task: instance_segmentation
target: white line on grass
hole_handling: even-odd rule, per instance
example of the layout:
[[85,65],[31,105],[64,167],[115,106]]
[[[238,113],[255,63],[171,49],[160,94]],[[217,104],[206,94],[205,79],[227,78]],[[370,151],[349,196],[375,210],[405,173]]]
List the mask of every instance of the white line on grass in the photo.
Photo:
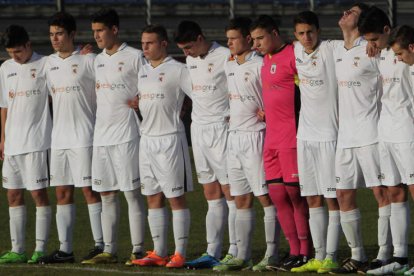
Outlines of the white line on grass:
[[[108,273],[112,273],[117,272],[115,273],[130,274],[143,274],[143,275],[151,273],[155,273],[159,275],[211,275],[211,274],[199,272],[195,273],[190,270],[180,270],[180,272],[165,272],[157,270],[153,272],[147,271],[133,270],[133,271],[113,269],[104,268],[96,267],[82,267],[74,266],[60,265],[56,266],[52,265],[44,265],[40,266],[31,266],[34,267],[44,269],[63,270],[82,271],[99,272]],[[27,269],[29,267],[26,265],[16,265],[10,264],[6,267],[17,268],[23,268]]]

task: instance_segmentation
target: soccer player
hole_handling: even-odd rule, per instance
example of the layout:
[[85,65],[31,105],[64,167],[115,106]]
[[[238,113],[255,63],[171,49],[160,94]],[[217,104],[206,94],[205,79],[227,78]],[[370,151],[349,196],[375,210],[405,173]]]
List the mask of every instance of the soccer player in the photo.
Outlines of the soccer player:
[[[379,111],[381,86],[378,65],[379,57],[369,58],[366,53],[367,41],[360,36],[357,25],[361,13],[369,9],[367,5],[360,3],[353,6],[345,12],[339,21],[339,25],[343,33],[344,41],[342,45],[334,49],[335,68],[338,85],[339,103],[339,124],[336,160],[337,196],[340,208],[341,225],[352,254],[351,258],[347,259],[340,268],[332,270],[331,273],[365,273],[366,269],[379,267],[389,260],[391,252],[391,242],[389,230],[390,204],[386,187],[381,186],[380,175],[377,125],[379,117]],[[378,231],[378,243],[380,247],[377,257],[368,266],[361,235],[361,216],[356,201],[357,188],[364,185],[373,191],[379,208]]]
[[[47,58],[35,53],[32,49],[28,34],[22,26],[11,25],[6,30],[3,36],[5,48],[11,59],[4,62],[0,68],[0,83],[1,95],[0,99],[1,113],[1,133],[0,156],[3,161],[2,176],[3,187],[7,189],[7,197],[9,206],[10,230],[12,249],[0,257],[0,263],[38,263],[39,258],[45,254],[49,233],[51,217],[51,210],[46,189],[49,182],[48,159],[48,151],[50,147],[52,127],[49,106],[49,100],[44,67]],[[25,250],[25,238],[27,217],[24,196],[24,190],[29,190],[36,206],[36,246],[32,258],[28,260]]]
[[131,261],[143,257],[143,251],[145,220],[145,212],[144,201],[141,195],[138,161],[139,131],[139,120],[135,111],[129,107],[128,102],[138,95],[138,73],[143,64],[142,52],[129,46],[125,43],[121,43],[119,36],[119,17],[115,10],[103,8],[92,16],[92,28],[98,47],[103,50],[95,59],[94,65],[97,102],[96,120],[94,132],[92,167],[93,190],[100,192],[102,200],[102,225],[104,245],[103,253],[97,255],[93,258],[82,262],[84,264],[113,263],[117,262],[117,245],[118,227],[120,216],[120,207],[118,191],[122,191],[127,201],[129,222],[132,245],[132,254],[126,265],[132,265]]
[[310,253],[310,237],[308,221],[308,208],[305,198],[301,197],[300,193],[297,162],[296,134],[298,113],[300,105],[299,100],[299,92],[295,87],[296,66],[293,45],[285,43],[280,36],[277,24],[270,16],[260,16],[252,25],[250,29],[251,36],[254,42],[254,48],[264,55],[263,65],[261,69],[261,75],[263,90],[264,111],[266,118],[266,133],[263,152],[265,173],[270,196],[277,210],[278,219],[290,246],[290,255],[282,261],[278,267],[273,267],[283,271],[289,271],[293,268],[305,264]]
[[[294,19],[294,34],[299,43],[295,43],[294,49],[301,93],[301,107],[297,137],[298,151],[298,166],[301,185],[301,195],[306,197],[309,208],[309,223],[316,257],[300,267],[292,268],[292,272],[313,272],[324,273],[338,267],[336,256],[340,231],[340,220],[339,207],[336,197],[335,160],[335,155],[338,126],[338,99],[333,50],[339,43],[338,41],[321,41],[318,16],[310,11],[305,11],[298,14]],[[323,206],[325,198],[329,213],[329,219]]]
[[230,247],[228,253],[220,262],[224,263],[236,256],[237,252],[235,233],[235,217],[236,209],[234,201],[230,194],[228,182],[226,161],[229,111],[228,91],[226,77],[223,66],[230,54],[228,49],[215,42],[208,41],[204,36],[199,25],[192,21],[182,21],[179,25],[175,34],[175,41],[178,47],[184,51],[193,86],[192,95],[193,106],[192,115],[191,136],[194,158],[198,181],[203,186],[204,194],[208,204],[208,209],[206,217],[206,233],[208,246],[206,252],[201,257],[186,263],[188,268],[210,268],[220,263],[219,259],[221,255],[223,234],[226,221],[228,220]]
[[51,185],[56,187],[57,208],[56,219],[60,248],[51,254],[40,259],[40,263],[59,263],[74,262],[73,245],[73,229],[75,221],[74,188],[77,187],[81,188],[88,206],[91,229],[96,245],[84,259],[90,259],[103,251],[103,242],[101,222],[101,211],[102,207],[100,195],[91,189],[91,174],[93,130],[95,121],[96,100],[93,63],[96,55],[80,55],[79,49],[75,49],[74,42],[76,31],[76,23],[74,17],[62,11],[52,16],[48,21],[51,44],[56,53],[49,56],[46,66],[46,74],[50,93],[52,97],[53,111],[53,121],[51,155]]
[[[391,33],[390,40],[390,45],[400,61],[407,63],[409,65],[414,65],[414,28],[408,25],[404,25],[397,28]],[[412,195],[414,194],[410,188]]]
[[402,183],[412,186],[414,182],[414,137],[413,88],[411,84],[409,66],[398,60],[394,52],[388,46],[388,41],[391,30],[391,24],[386,13],[373,5],[359,21],[358,26],[359,31],[370,44],[381,51],[380,57],[379,68],[381,74],[383,93],[381,99],[382,106],[378,126],[379,149],[382,184],[388,187],[391,204],[390,227],[394,252],[392,260],[377,269],[369,270],[366,272],[373,275],[400,274],[408,269],[408,240],[409,208],[407,200],[406,188]]
[[[142,50],[147,61],[138,74],[139,104],[139,109],[143,119],[140,126],[141,134],[139,160],[142,193],[147,196],[149,225],[154,244],[154,250],[149,252],[144,258],[132,261],[133,263],[142,266],[165,266],[169,268],[179,268],[184,267],[190,226],[190,214],[185,197],[186,192],[192,191],[192,179],[191,166],[184,126],[180,118],[181,107],[186,93],[191,94],[191,80],[185,64],[179,63],[167,54],[168,38],[166,29],[160,25],[149,25],[143,29],[141,38]],[[169,259],[167,255],[168,214],[165,204],[166,198],[170,204],[173,216],[172,220],[175,244],[175,252]]]
[[[265,128],[265,123],[257,117],[257,110],[263,110],[262,89],[260,74],[262,59],[257,53],[251,50],[252,42],[249,31],[251,20],[245,17],[232,19],[226,28],[227,44],[232,55],[225,64],[230,103],[230,114],[227,161],[231,195],[235,197],[236,209],[236,236],[238,252],[237,256],[225,263],[214,267],[214,271],[244,270],[252,268],[256,271],[266,270],[266,265],[276,265],[278,258],[278,246],[280,227],[276,218],[276,211],[269,196],[264,174],[263,159],[263,147]],[[252,266],[251,251],[252,236],[255,226],[255,212],[253,208],[253,201],[255,195],[264,208],[264,216],[265,238],[267,246],[265,256],[259,264]]]

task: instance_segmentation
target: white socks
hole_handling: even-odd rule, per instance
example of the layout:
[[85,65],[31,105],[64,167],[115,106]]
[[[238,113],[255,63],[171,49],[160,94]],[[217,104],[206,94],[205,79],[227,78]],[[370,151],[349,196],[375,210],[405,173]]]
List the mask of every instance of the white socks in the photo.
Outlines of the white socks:
[[73,253],[73,231],[75,220],[75,204],[66,204],[64,205],[57,205],[56,217],[56,221],[58,233],[60,244],[60,251],[67,253]]
[[392,241],[390,225],[391,205],[387,205],[379,208],[378,227],[378,239],[379,251],[377,257],[378,260],[386,261],[390,259],[392,254]]
[[342,228],[349,246],[351,249],[352,256],[351,258],[358,261],[365,262],[367,258],[366,257],[362,242],[361,227],[360,228],[361,216],[358,208],[353,210],[344,212],[340,211],[341,222]]
[[101,217],[102,221],[102,226],[104,242],[104,252],[106,252],[114,255],[117,251],[117,239],[118,229],[120,214],[120,207],[119,198],[117,193],[108,195],[105,196],[101,195],[102,203],[102,213]]
[[88,204],[89,217],[93,238],[95,242],[95,246],[102,248],[103,248],[103,236],[101,218],[102,209],[102,205],[101,201],[96,203]]
[[186,250],[188,242],[188,239],[190,227],[190,213],[189,209],[183,209],[179,210],[173,210],[172,212],[173,216],[172,221],[173,225],[173,229],[175,244],[175,252],[176,252],[180,253],[184,258],[186,255]]
[[238,254],[236,255],[238,259],[241,259],[247,261],[251,259],[251,250],[252,236],[255,224],[255,213],[254,209],[251,208],[247,209],[237,209],[236,214],[235,226],[237,243]]
[[167,257],[167,244],[168,222],[168,214],[165,206],[164,208],[150,209],[148,211],[148,218],[149,226],[152,238],[154,245],[154,249],[156,252],[156,254],[162,257]]
[[405,258],[408,256],[408,249],[409,215],[409,206],[408,202],[402,202],[400,203],[391,203],[391,209],[390,224],[394,249],[394,257],[398,257]]
[[48,241],[50,229],[51,217],[52,212],[50,206],[41,206],[36,208],[36,244],[35,251],[42,252],[46,252],[47,241]]
[[324,207],[319,207],[315,208],[309,208],[309,223],[313,244],[315,251],[315,259],[320,260],[324,260],[326,253],[326,249],[327,227],[327,217],[326,212]]
[[26,211],[26,205],[20,205],[22,206],[10,207],[9,208],[10,230],[10,235],[11,239],[12,247],[11,251],[17,253],[21,254],[21,253],[25,252],[25,243],[26,221],[27,216]]
[[229,238],[229,242],[230,246],[229,247],[228,254],[230,254],[233,256],[237,256],[238,251],[237,253],[236,234],[235,226],[236,214],[236,208],[235,201],[233,200],[231,201],[227,201],[228,211],[228,220]]
[[327,228],[326,254],[326,258],[330,258],[334,261],[336,261],[338,247],[339,241],[339,237],[341,233],[340,211],[329,211],[329,222]]
[[143,248],[145,236],[145,224],[146,210],[143,197],[142,197],[139,189],[134,189],[136,190],[124,192],[124,195],[127,201],[128,205],[128,211],[129,221],[131,240],[133,246],[132,253],[139,252],[143,252]]
[[214,200],[208,200],[208,209],[206,217],[206,224],[207,248],[207,253],[211,256],[217,258],[221,257],[222,244],[224,228],[227,218],[228,214],[227,209],[226,202],[225,198],[221,198]]
[[264,225],[266,244],[267,246],[265,256],[271,256],[275,255],[278,256],[278,251],[280,235],[280,225],[278,220],[277,219],[277,213],[275,208],[274,205],[269,205],[271,206],[264,207]]

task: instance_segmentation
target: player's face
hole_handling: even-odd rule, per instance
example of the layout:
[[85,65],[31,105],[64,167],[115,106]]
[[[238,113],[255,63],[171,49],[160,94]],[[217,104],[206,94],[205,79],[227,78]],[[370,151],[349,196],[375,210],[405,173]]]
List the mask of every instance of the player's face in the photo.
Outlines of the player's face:
[[115,44],[117,37],[118,31],[118,27],[114,26],[111,28],[102,23],[92,23],[92,29],[95,41],[96,41],[98,48],[103,49],[110,49]]
[[364,35],[364,37],[372,47],[379,49],[383,49],[387,47],[389,35],[386,33],[381,33],[383,34],[377,33],[368,33]]
[[203,54],[202,52],[203,48],[203,44],[202,42],[203,38],[200,36],[198,36],[196,41],[192,41],[183,43],[177,43],[178,48],[180,48],[183,52],[185,56],[197,57]]
[[16,62],[20,64],[23,64],[27,62],[30,58],[32,54],[32,50],[30,44],[30,42],[29,42],[25,44],[27,45],[22,46],[18,46],[10,48],[6,48],[6,50],[10,57]]
[[339,21],[339,26],[342,28],[347,28],[352,29],[357,27],[358,20],[361,13],[361,11],[359,7],[355,6],[350,9],[345,11],[344,11],[343,15]]
[[73,43],[74,32],[73,31],[70,35],[64,28],[57,26],[50,26],[49,30],[50,38],[51,43],[54,50],[58,52],[62,52],[66,51],[72,47]]
[[314,50],[317,45],[319,38],[319,30],[315,27],[317,26],[301,23],[297,24],[296,24],[294,33],[296,38],[308,52],[309,49],[310,51]]
[[243,36],[240,30],[228,30],[226,33],[227,40],[227,44],[229,48],[232,55],[239,55],[251,49],[250,44],[251,39],[249,34],[247,37],[243,37]]
[[163,54],[167,46],[167,45],[166,41],[160,41],[157,34],[155,33],[143,33],[141,39],[142,50],[144,54],[145,57],[149,60],[158,60]]
[[392,49],[395,53],[397,55],[398,59],[399,60],[409,65],[414,65],[414,44],[410,44],[408,48],[408,49],[401,48],[400,44],[398,43],[396,43],[392,45]]
[[257,28],[250,32],[253,43],[253,48],[260,53],[264,55],[271,53],[275,50],[277,42],[278,33],[274,30],[270,33],[265,29],[259,28]]

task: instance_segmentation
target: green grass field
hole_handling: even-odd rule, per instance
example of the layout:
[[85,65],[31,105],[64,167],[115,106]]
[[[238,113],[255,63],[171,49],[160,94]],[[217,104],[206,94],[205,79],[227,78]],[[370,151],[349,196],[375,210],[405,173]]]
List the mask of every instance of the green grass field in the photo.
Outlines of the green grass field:
[[[130,254],[131,249],[126,202],[121,193],[120,195],[122,200],[121,219],[119,238],[119,250],[118,254],[119,264],[110,265],[84,266],[79,263],[59,265],[28,265],[24,264],[14,265],[0,265],[0,275],[97,275],[101,274],[110,275],[132,274],[145,275],[200,275],[215,274],[209,270],[168,270],[164,268],[150,268],[126,267],[123,263]],[[188,252],[188,259],[197,257],[206,250],[205,231],[205,214],[208,206],[204,199],[201,186],[196,183],[194,192],[187,194],[192,219]],[[370,190],[366,189],[361,189],[358,196],[359,204],[362,214],[362,225],[363,237],[367,255],[371,259],[376,257],[377,249],[377,210],[375,201]],[[77,261],[91,249],[93,243],[86,204],[80,191],[76,191],[77,215],[74,236],[74,251]],[[7,199],[6,190],[2,189],[0,193],[0,245],[0,251],[9,250],[11,246],[9,232]],[[265,249],[263,226],[263,212],[258,203],[256,203],[257,217],[253,245],[253,254],[254,262],[259,261],[263,256]],[[28,211],[26,242],[28,256],[32,254],[35,243],[34,237],[35,209],[29,194],[27,192],[26,199]],[[56,210],[55,202],[54,189],[50,188],[49,193],[53,210],[51,234],[48,246],[48,252],[58,249],[59,245],[54,214]],[[340,260],[349,256],[350,252],[342,235],[340,244],[339,255]],[[152,243],[147,225],[145,246],[147,250],[152,250]],[[284,255],[288,249],[286,241],[282,235],[280,250],[280,255]],[[169,250],[171,254],[174,249],[172,227],[170,227]],[[410,257],[412,261],[413,254],[413,235],[410,235]],[[223,273],[223,275],[250,275],[254,272],[233,273]],[[227,240],[223,249],[227,249]]]

